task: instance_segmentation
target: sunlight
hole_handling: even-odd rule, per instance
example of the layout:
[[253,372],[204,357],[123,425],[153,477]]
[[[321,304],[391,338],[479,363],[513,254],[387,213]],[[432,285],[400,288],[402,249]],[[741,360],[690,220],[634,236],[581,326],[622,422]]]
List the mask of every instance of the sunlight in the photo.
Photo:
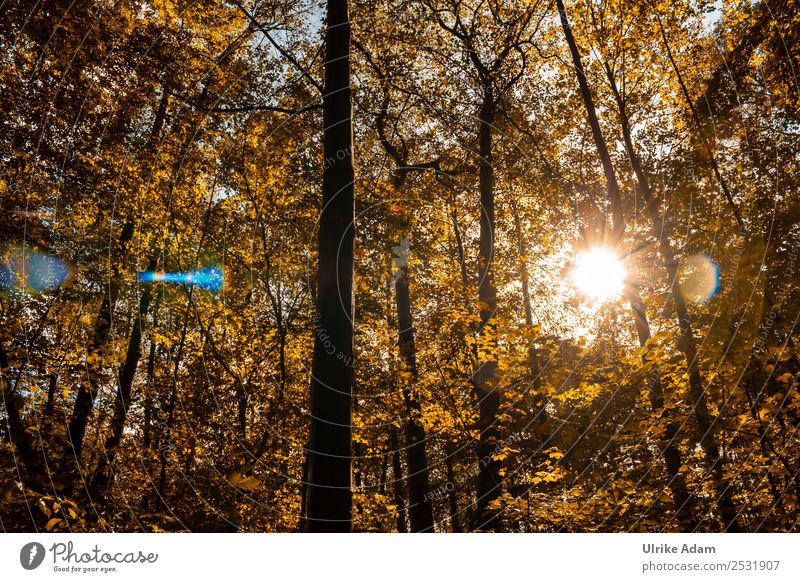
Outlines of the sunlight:
[[573,283],[583,294],[597,301],[605,301],[615,298],[623,291],[626,271],[624,266],[611,250],[601,247],[594,247],[578,255],[572,274]]

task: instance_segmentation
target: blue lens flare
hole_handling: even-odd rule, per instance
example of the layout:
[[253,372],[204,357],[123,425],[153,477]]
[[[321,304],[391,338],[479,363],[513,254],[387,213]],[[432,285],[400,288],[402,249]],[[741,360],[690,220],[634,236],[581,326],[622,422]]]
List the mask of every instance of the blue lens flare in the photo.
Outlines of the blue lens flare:
[[6,261],[0,264],[0,290],[9,291],[14,288],[19,288],[27,292],[35,293],[58,290],[72,273],[68,263],[54,255],[42,253],[26,248],[19,248],[11,251]]
[[17,278],[15,273],[9,265],[5,263],[0,263],[0,290],[5,291],[10,291],[17,283]]
[[168,272],[144,271],[137,274],[137,281],[144,283],[167,283],[192,286],[214,293],[220,292],[224,285],[223,271],[218,265],[205,268],[183,272]]

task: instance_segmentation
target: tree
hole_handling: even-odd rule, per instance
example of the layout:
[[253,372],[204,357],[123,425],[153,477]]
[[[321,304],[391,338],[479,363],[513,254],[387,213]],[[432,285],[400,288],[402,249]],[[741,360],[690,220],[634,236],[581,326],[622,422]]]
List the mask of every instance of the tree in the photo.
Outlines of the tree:
[[309,456],[306,527],[311,531],[350,531],[352,526],[351,455],[351,397],[353,377],[353,249],[355,236],[353,147],[350,82],[350,25],[347,0],[328,0],[325,39],[325,90],[323,96],[323,118],[324,130],[323,207],[319,225],[319,267],[317,273],[317,332],[315,336],[311,391],[311,434],[308,452]]

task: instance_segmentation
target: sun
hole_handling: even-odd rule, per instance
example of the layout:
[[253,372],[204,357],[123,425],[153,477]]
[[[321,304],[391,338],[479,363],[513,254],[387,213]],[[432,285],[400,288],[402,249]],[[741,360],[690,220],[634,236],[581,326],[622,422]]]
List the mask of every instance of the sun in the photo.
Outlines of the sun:
[[572,280],[577,289],[588,297],[597,301],[607,301],[617,297],[623,292],[626,276],[626,270],[623,264],[611,250],[603,247],[595,247],[579,254],[576,259],[574,268],[572,272]]

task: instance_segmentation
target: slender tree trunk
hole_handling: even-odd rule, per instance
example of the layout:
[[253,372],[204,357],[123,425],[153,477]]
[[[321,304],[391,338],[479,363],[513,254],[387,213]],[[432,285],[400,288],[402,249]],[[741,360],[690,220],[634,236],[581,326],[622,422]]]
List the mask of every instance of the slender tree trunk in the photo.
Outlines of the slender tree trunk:
[[279,400],[283,400],[285,395],[287,379],[286,357],[285,353],[287,334],[285,326],[282,322],[279,328],[279,396],[278,394]]
[[458,257],[461,276],[461,280],[463,288],[466,289],[468,285],[468,279],[466,261],[460,226],[458,220],[455,208],[453,208],[450,213],[451,221],[452,221]]
[[[779,460],[788,474],[794,476],[796,488],[795,493],[796,499],[800,501],[800,483],[797,471],[792,468],[786,456],[780,453],[770,437],[762,415],[757,391],[753,389],[753,374],[751,371],[743,383],[744,390],[747,397],[748,409],[756,424],[758,439],[762,454],[768,459],[771,454]],[[778,478],[774,471],[770,470],[767,474],[770,490],[773,500],[773,506],[776,510],[779,508],[784,519],[787,520],[787,515],[784,492],[788,490],[788,483],[784,486],[778,482]]]
[[249,393],[246,385],[237,383],[235,387],[237,394],[238,414],[237,412],[238,429],[243,442],[246,442],[247,432],[247,409],[249,398]]
[[117,448],[122,439],[128,408],[130,404],[132,387],[141,354],[141,342],[148,310],[151,298],[151,290],[148,286],[141,294],[137,312],[131,332],[125,360],[118,381],[118,388],[114,404],[114,410],[111,423],[110,435],[106,439],[103,451],[90,488],[93,498],[102,497],[112,479]]
[[[167,415],[162,427],[165,439],[159,448],[160,460],[159,480],[157,494],[161,502],[166,506],[166,489],[167,469],[175,447],[175,442],[172,434],[178,397],[178,374],[186,342],[190,311],[187,305],[183,320],[180,339],[174,357],[172,368],[172,378],[170,394],[166,409]],[[192,305],[193,290],[189,289],[187,293],[188,300]],[[236,377],[236,387],[241,386],[241,381]],[[213,345],[210,340],[204,345]]]
[[657,12],[655,12],[666,53],[675,74],[686,104],[697,127],[698,136],[708,158],[718,184],[723,193],[741,232],[747,237],[748,232],[741,215],[718,165],[713,149],[705,135],[701,121],[673,55],[661,20]]
[[54,401],[55,393],[57,385],[57,374],[49,374],[49,383],[47,399],[45,408],[43,414],[43,418],[47,418],[52,414],[54,406]]
[[[669,486],[676,511],[676,517],[683,532],[695,531],[697,524],[694,515],[694,504],[681,473],[682,461],[677,442],[678,436],[678,427],[669,420],[669,413],[664,408],[663,392],[658,364],[653,363],[653,369],[648,378],[648,387],[651,411],[656,414],[660,413],[666,423],[666,431],[659,447],[662,453],[669,478]],[[624,102],[621,97],[610,69],[606,67],[607,76],[618,107],[626,150],[635,174],[642,190],[645,201],[652,214],[652,195],[647,177],[633,148],[629,122]],[[636,288],[627,284],[625,292],[633,313],[640,346],[645,347],[652,335],[646,313],[646,308]],[[648,365],[646,354],[642,354],[642,363]],[[655,234],[661,236],[664,232]]]
[[[668,486],[671,493],[678,523],[682,532],[692,532],[696,529],[697,525],[694,515],[693,501],[687,487],[684,479],[680,472],[682,461],[677,442],[678,436],[678,428],[673,422],[669,421],[669,413],[664,408],[664,400],[659,367],[653,362],[649,362],[646,354],[642,354],[642,362],[646,367],[649,363],[653,368],[648,377],[648,392],[651,411],[656,414],[660,413],[666,424],[666,431],[659,446],[666,467],[669,480]],[[645,306],[637,290],[629,284],[626,289],[626,296],[633,312],[640,346],[644,348],[651,337],[649,322],[647,318]]]
[[741,531],[737,519],[737,513],[732,497],[730,486],[724,476],[724,462],[714,430],[714,423],[709,412],[698,361],[697,348],[690,317],[683,298],[677,287],[678,281],[677,267],[673,257],[663,253],[671,254],[668,242],[664,244],[665,238],[663,238],[661,247],[665,260],[669,265],[668,276],[671,282],[672,293],[679,322],[680,337],[678,348],[684,354],[689,374],[689,395],[696,423],[697,439],[704,451],[706,459],[716,483],[717,495],[716,503],[724,531],[735,532]]
[[155,367],[156,345],[156,341],[151,341],[147,365],[147,380],[145,393],[143,439],[143,445],[146,451],[150,451],[152,443],[151,435],[152,431],[152,410],[153,404],[152,393],[155,374]]
[[[521,217],[516,202],[512,196],[511,205],[517,239],[517,244],[520,278],[522,290],[524,315],[527,329],[532,335],[534,326],[529,284],[529,274],[527,268],[527,248],[523,234]],[[535,412],[535,425],[541,429],[548,419],[546,410],[547,400],[541,389],[541,369],[535,339],[531,336],[528,340],[528,364],[532,383]]]
[[390,431],[389,443],[392,459],[394,501],[397,509],[396,527],[399,533],[405,533],[408,531],[407,526],[405,502],[405,497],[403,489],[403,476],[400,458],[400,446],[397,428],[393,426]]
[[610,233],[605,232],[603,243],[615,248],[620,243],[624,232],[624,225],[623,210],[620,190],[615,174],[611,157],[600,127],[591,93],[582,64],[581,58],[564,6],[563,0],[556,1],[566,41],[569,47],[581,94],[585,107],[594,142],[600,158],[607,184],[607,190],[611,208],[613,223]]
[[[400,257],[394,260],[395,277],[395,294],[400,357],[403,362],[404,370],[411,377],[409,382],[404,376],[401,381],[406,413],[405,425],[406,451],[408,471],[407,478],[410,526],[411,532],[433,532],[433,521],[432,502],[429,496],[429,473],[426,446],[426,434],[421,422],[421,405],[413,389],[418,381],[412,312],[409,286],[407,257]],[[396,166],[392,176],[392,183],[395,191],[401,191],[407,179],[409,167],[423,168],[425,165],[409,164],[406,158],[408,153],[405,148],[397,149],[387,135],[385,122],[391,98],[391,89],[384,83],[383,88],[384,94],[381,110],[376,119],[376,128],[380,142],[388,157],[392,159]],[[385,82],[386,76],[370,57],[369,60],[375,71]]]
[[350,76],[350,43],[351,31],[347,0],[327,0],[325,91],[323,101],[324,137],[323,202],[320,220],[317,315],[311,386],[311,428],[309,452],[309,480],[307,496],[307,530],[313,532],[348,532],[352,530],[351,435],[351,416],[353,376],[353,316],[354,180]]
[[494,252],[494,231],[495,227],[492,152],[492,126],[496,106],[491,85],[487,83],[484,87],[483,101],[479,113],[479,178],[480,202],[479,263],[478,267],[480,318],[478,358],[474,384],[478,401],[480,434],[479,439],[479,467],[475,521],[476,529],[486,531],[502,531],[502,522],[499,511],[489,507],[501,494],[500,462],[494,458],[494,450],[499,441],[500,435],[497,417],[500,405],[500,395],[497,389],[497,349],[495,312],[497,308],[497,301],[493,270]]
[[413,390],[418,378],[413,323],[407,265],[400,265],[396,284],[396,295],[399,335],[399,351],[411,380],[410,385],[403,379],[403,392],[407,417],[405,427],[409,498],[409,513],[412,532],[433,532],[434,527],[432,503],[429,493],[429,472],[426,448],[426,434],[421,422],[421,406]]
[[460,523],[458,506],[457,501],[456,487],[452,455],[448,454],[446,462],[447,480],[453,486],[447,487],[449,510],[450,515],[451,529],[453,533],[459,533],[463,531]]

